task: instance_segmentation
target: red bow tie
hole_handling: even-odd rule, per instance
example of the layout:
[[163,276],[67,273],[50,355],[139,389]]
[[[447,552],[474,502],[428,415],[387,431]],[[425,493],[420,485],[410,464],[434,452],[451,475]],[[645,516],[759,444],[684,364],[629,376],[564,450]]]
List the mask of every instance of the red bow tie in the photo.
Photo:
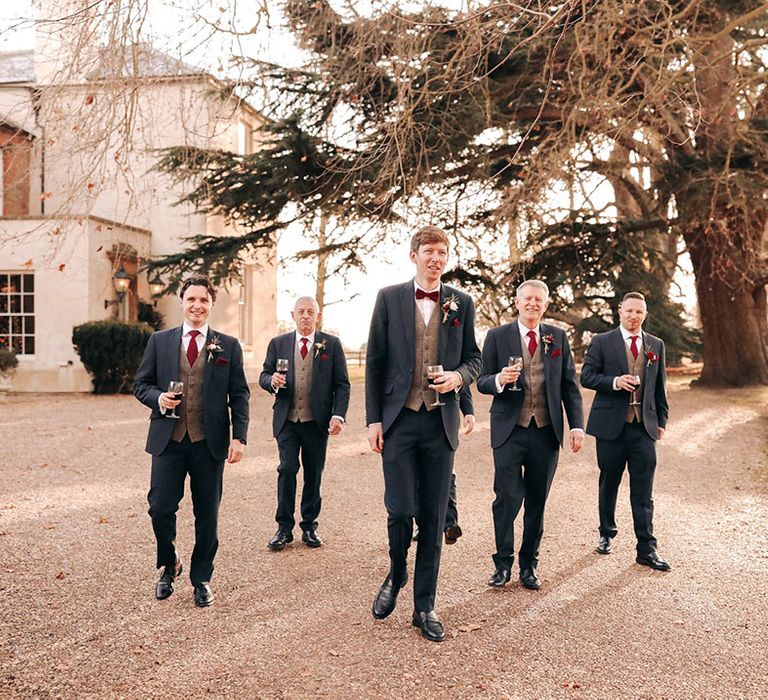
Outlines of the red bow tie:
[[427,298],[436,303],[438,302],[439,298],[439,291],[426,292],[419,288],[416,288],[415,292],[415,296],[417,300]]

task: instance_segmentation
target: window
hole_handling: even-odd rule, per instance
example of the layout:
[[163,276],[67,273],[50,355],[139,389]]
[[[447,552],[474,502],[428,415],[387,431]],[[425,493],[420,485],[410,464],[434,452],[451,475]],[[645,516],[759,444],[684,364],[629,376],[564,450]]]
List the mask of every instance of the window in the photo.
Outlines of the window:
[[18,355],[32,355],[35,351],[34,279],[34,274],[30,273],[6,272],[0,272],[0,347],[7,347]]
[[252,152],[251,133],[251,129],[249,125],[242,121],[237,122],[237,153],[240,155],[247,155]]

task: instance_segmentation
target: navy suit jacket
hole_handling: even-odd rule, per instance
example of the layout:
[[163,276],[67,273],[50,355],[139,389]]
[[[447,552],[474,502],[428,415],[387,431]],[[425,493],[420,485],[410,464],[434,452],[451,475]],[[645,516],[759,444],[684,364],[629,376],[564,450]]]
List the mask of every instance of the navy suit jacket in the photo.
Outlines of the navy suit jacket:
[[[313,355],[313,363],[310,396],[310,403],[315,422],[323,431],[327,431],[332,416],[337,415],[346,419],[350,393],[350,387],[345,356],[339,338],[316,330],[313,346],[309,350]],[[269,343],[259,380],[260,387],[273,394],[271,383],[278,357],[289,359],[289,367],[286,378],[288,384],[275,395],[273,407],[273,434],[276,438],[286,422],[294,393],[294,355],[297,335],[294,331],[273,338]],[[325,344],[324,349],[318,350],[318,344]]]
[[[613,439],[617,438],[624,426],[632,393],[625,390],[613,390],[613,378],[629,373],[626,346],[619,327],[611,331],[594,336],[586,353],[581,375],[581,385],[597,392],[591,408],[586,432],[598,438]],[[654,440],[658,439],[658,427],[665,428],[669,411],[666,393],[665,348],[663,340],[642,331],[642,351],[645,358],[643,400],[642,412],[644,426],[649,436]]]
[[[246,442],[249,419],[249,389],[244,372],[242,348],[236,338],[215,331],[209,328],[204,348],[198,361],[205,361],[203,376],[203,425],[206,442],[213,457],[218,460],[226,459],[230,442],[230,415],[232,428],[232,437]],[[166,392],[170,381],[179,379],[179,365],[182,330],[182,326],[157,332],[151,336],[134,380],[133,392],[137,399],[151,409],[150,422],[146,450],[153,455],[160,455],[167,446],[175,426],[175,420],[161,415],[158,403],[159,394]],[[205,347],[216,337],[222,350],[210,357]]]
[[[372,316],[366,355],[366,425],[381,422],[385,434],[402,410],[412,384],[415,353],[415,314],[419,313],[415,305],[414,284],[411,280],[405,283],[384,288],[379,291]],[[481,356],[474,334],[475,312],[473,300],[466,294],[443,283],[437,308],[432,312],[439,314],[438,361],[446,371],[457,371],[461,374],[464,386],[470,385],[476,378],[480,370]],[[448,392],[440,396],[445,405],[440,408],[446,437],[452,449],[457,449],[460,420],[458,392]],[[445,318],[443,305],[452,294],[457,298],[457,310],[449,310]]]
[[[483,349],[483,369],[478,381],[478,391],[495,396],[491,405],[491,443],[493,448],[498,448],[509,438],[516,426],[523,403],[524,391],[514,392],[506,389],[500,393],[496,392],[495,377],[507,365],[511,355],[522,356],[523,352],[518,322],[516,321],[488,331]],[[547,405],[553,428],[559,442],[563,443],[564,431],[563,408],[571,429],[584,427],[582,399],[576,379],[575,366],[566,333],[561,328],[541,323],[540,336],[552,335],[553,341],[546,352],[543,344],[541,350],[544,370]],[[522,390],[525,386],[525,377],[523,372],[518,380],[518,385]]]

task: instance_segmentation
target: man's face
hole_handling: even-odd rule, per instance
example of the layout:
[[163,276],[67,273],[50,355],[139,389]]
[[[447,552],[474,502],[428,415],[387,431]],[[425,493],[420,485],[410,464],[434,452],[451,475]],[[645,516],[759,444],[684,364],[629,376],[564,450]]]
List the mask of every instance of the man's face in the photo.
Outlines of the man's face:
[[646,304],[642,299],[630,298],[625,300],[620,304],[619,311],[619,315],[621,326],[630,333],[639,334],[643,322],[647,315],[647,308]]
[[437,285],[444,270],[448,259],[448,248],[443,242],[436,242],[434,243],[427,243],[420,245],[417,251],[410,250],[410,257],[416,266],[416,276],[418,280],[430,290]]
[[296,325],[298,332],[303,336],[307,336],[315,331],[319,316],[316,306],[313,300],[309,299],[300,299],[296,304],[292,313],[292,317]]
[[191,285],[185,290],[181,303],[183,312],[186,320],[189,325],[194,328],[200,328],[207,322],[212,305],[212,301],[205,286]]
[[545,312],[549,304],[548,296],[544,289],[536,285],[527,284],[520,289],[515,299],[515,305],[519,313],[519,319],[529,328],[533,328],[539,323]]

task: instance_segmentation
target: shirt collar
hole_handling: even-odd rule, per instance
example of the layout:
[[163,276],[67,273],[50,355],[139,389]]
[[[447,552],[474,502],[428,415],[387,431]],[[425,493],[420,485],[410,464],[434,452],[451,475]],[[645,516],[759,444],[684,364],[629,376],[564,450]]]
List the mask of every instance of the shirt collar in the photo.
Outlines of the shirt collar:
[[182,336],[185,337],[189,335],[190,331],[195,330],[198,330],[203,338],[207,338],[208,334],[209,327],[207,323],[200,328],[194,329],[185,321],[182,327]]
[[438,290],[438,294],[441,290],[442,284],[440,281],[435,289],[431,290],[426,289],[420,285],[418,283],[414,277],[413,283],[414,281],[414,290],[419,289],[426,293],[431,293]]
[[301,335],[297,330],[296,333],[296,343],[300,345],[301,338],[306,337],[308,341],[307,345],[308,347],[314,344],[315,333],[314,331],[310,334],[306,336]]
[[619,328],[621,332],[623,338],[625,342],[629,342],[631,337],[636,334],[642,340],[642,327],[638,333],[632,333],[624,328],[624,327],[620,325]]
[[532,328],[527,327],[521,320],[518,320],[518,325],[520,333],[522,338],[526,338],[529,331],[533,330],[537,337],[537,340],[540,336],[540,324],[537,324],[536,327]]

